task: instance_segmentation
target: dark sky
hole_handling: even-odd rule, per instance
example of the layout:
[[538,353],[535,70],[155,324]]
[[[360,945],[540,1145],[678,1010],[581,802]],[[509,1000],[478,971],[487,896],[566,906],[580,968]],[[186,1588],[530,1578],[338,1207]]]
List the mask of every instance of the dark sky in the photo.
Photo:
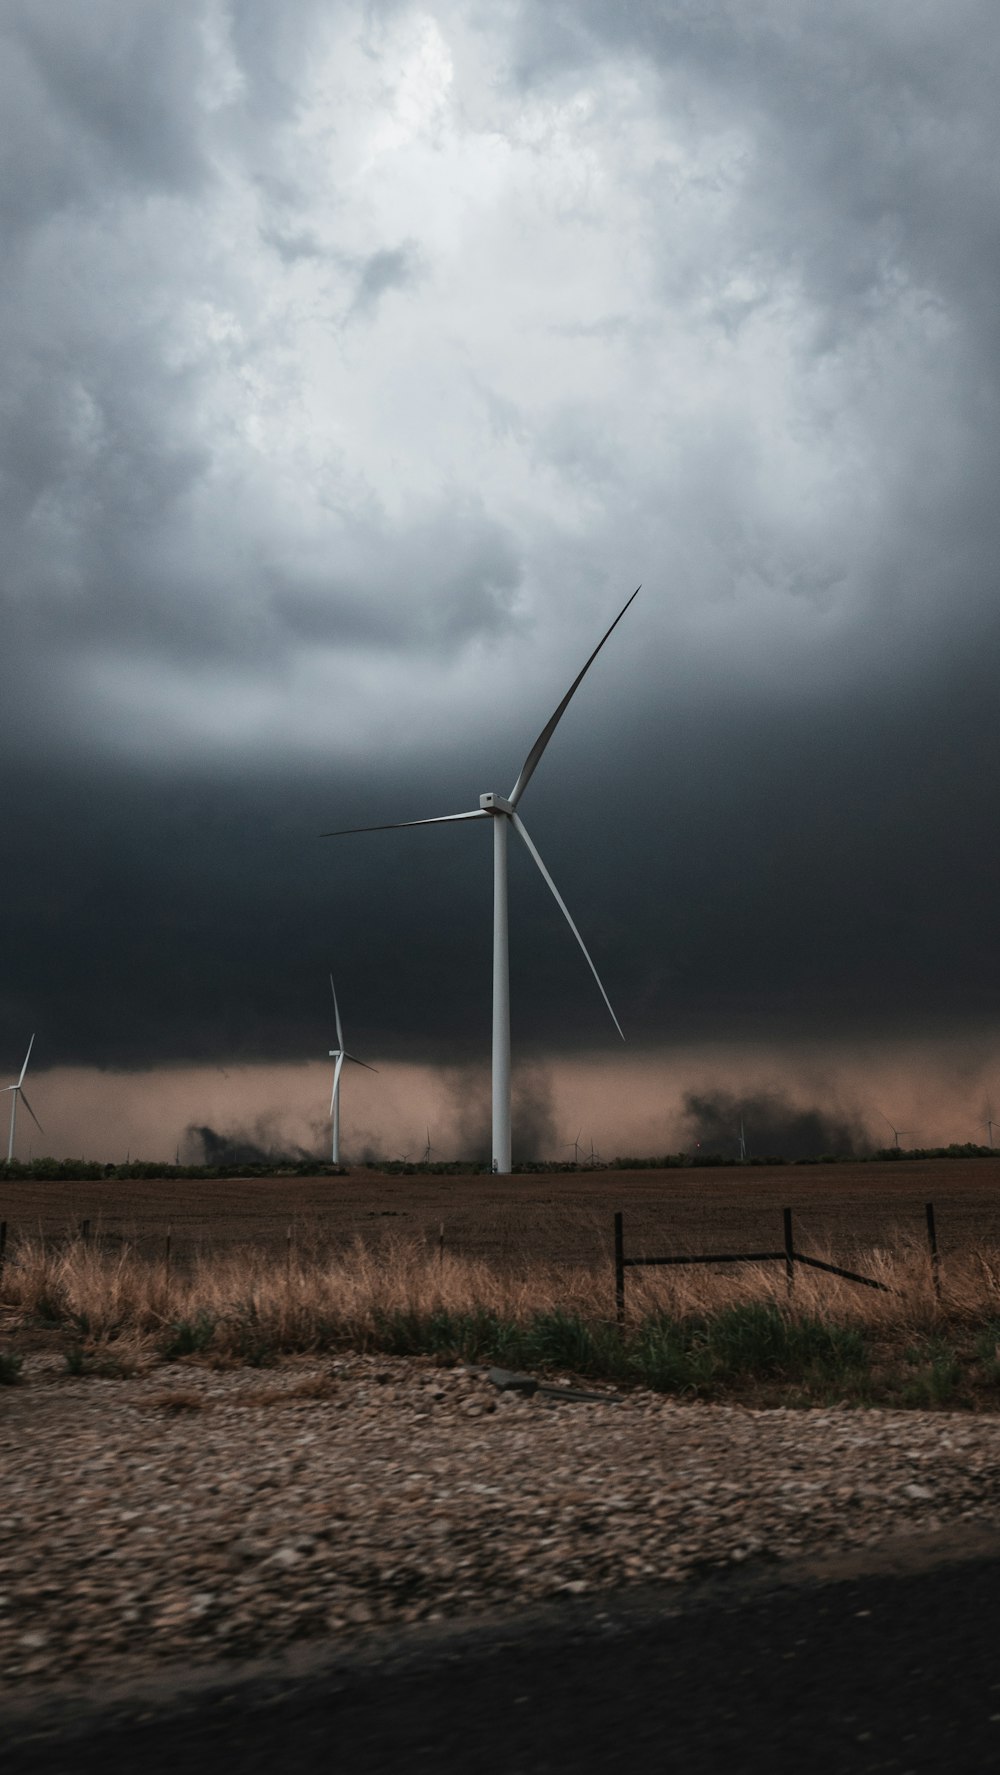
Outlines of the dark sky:
[[[1000,975],[998,782],[1000,125],[996,103],[1000,25],[987,0],[739,4],[407,4],[9,0],[2,17],[0,505],[3,513],[0,826],[4,839],[0,1044],[13,1074],[33,1028],[41,1064],[292,1058],[314,1050],[332,966],[362,1052],[451,1062],[488,1044],[490,857],[486,824],[333,840],[325,829],[468,809],[486,788],[508,793],[529,745],[633,585],[644,589],[582,686],[523,801],[522,813],[592,952],[629,1039],[642,1044],[994,1031]],[[616,1038],[578,951],[527,857],[512,866],[513,1031],[520,1053],[601,1049]]]

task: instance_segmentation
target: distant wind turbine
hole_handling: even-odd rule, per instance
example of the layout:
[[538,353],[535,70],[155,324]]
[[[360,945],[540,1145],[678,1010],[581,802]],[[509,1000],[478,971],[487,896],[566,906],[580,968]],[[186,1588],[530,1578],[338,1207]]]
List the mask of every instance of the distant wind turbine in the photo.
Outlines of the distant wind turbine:
[[426,1145],[422,1157],[422,1163],[430,1163],[433,1151],[430,1138],[429,1125],[426,1131],[427,1135]]
[[574,1163],[579,1165],[580,1145],[580,1139],[581,1129],[573,1142],[565,1143],[567,1147],[572,1147],[574,1152]]
[[345,1050],[340,1013],[333,978],[331,972],[330,981],[335,1013],[338,1047],[330,1051],[330,1057],[335,1059],[330,1111],[332,1126],[331,1153],[333,1164],[340,1165],[340,1082],[344,1061],[350,1061],[374,1072],[378,1071]]
[[879,1112],[882,1118],[893,1133],[894,1137],[895,1146],[898,1151],[900,1145],[900,1134],[909,1132],[896,1129],[883,1112]]
[[989,1144],[992,1151],[994,1144],[993,1131],[994,1121],[991,1104],[988,1099],[987,1104],[987,1116],[983,1126],[987,1127],[989,1138]]
[[34,1033],[31,1038],[18,1081],[4,1089],[12,1093],[11,1112],[7,1160],[12,1162],[15,1137],[16,1110],[19,1097],[23,1101],[24,1106],[40,1131],[44,1132],[28,1101],[23,1089],[23,1084],[35,1037]]
[[586,959],[621,1038],[625,1038],[593,962],[565,904],[517,812],[518,803],[575,691],[641,587],[637,587],[596,647],[534,743],[507,799],[493,792],[481,794],[479,808],[450,815],[324,833],[325,837],[491,818],[493,825],[494,871],[492,1081],[492,1132],[493,1172],[504,1174],[511,1172],[511,1080],[507,860],[508,826],[512,826],[526,847],[552,893]]
[[743,1118],[741,1116],[740,1125],[740,1133],[739,1137],[740,1147],[740,1158],[741,1162],[745,1163],[747,1159],[747,1147],[746,1143]]

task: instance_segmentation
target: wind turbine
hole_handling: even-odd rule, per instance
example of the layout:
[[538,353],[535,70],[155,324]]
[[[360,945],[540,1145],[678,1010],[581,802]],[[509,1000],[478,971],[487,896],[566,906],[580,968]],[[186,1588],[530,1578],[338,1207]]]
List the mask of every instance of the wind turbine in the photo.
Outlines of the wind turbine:
[[430,1162],[433,1152],[428,1125],[427,1130],[427,1139],[421,1162],[426,1164]]
[[19,1097],[23,1102],[25,1107],[40,1131],[44,1132],[27,1099],[23,1089],[23,1084],[35,1037],[34,1033],[31,1038],[18,1081],[4,1089],[12,1093],[10,1128],[7,1161],[11,1163],[13,1156],[17,1103]]
[[580,1139],[581,1129],[573,1142],[565,1143],[567,1148],[571,1146],[574,1151],[574,1164],[579,1165],[580,1143]]
[[747,1160],[747,1148],[745,1136],[743,1117],[741,1115],[739,1140],[740,1146],[740,1161],[744,1164]]
[[493,824],[494,896],[493,941],[492,1105],[493,1172],[507,1175],[511,1170],[511,1080],[507,863],[508,829],[512,826],[526,847],[552,893],[584,955],[621,1039],[625,1038],[596,969],[577,928],[517,811],[519,802],[565,710],[586,673],[641,588],[630,597],[584,665],[529,752],[508,798],[491,791],[481,795],[479,808],[450,815],[324,833],[325,837],[491,818]]
[[343,1033],[337,998],[331,972],[330,981],[335,1013],[338,1047],[328,1052],[335,1061],[330,1109],[332,1129],[331,1151],[333,1164],[340,1165],[340,1080],[344,1062],[348,1060],[374,1072],[378,1070],[345,1051]]
[[989,1144],[992,1151],[994,1146],[993,1131],[994,1121],[991,1104],[988,1099],[987,1104],[987,1116],[983,1125],[987,1128],[989,1136]]
[[884,1114],[883,1112],[879,1112],[886,1124],[894,1134],[894,1140],[897,1151],[900,1146],[900,1134],[908,1132],[898,1130]]

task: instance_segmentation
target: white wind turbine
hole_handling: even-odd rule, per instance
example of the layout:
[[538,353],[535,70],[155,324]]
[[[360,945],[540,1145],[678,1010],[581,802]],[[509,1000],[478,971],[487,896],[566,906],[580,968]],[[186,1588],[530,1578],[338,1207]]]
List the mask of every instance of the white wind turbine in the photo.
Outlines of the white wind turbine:
[[491,791],[481,795],[479,808],[467,812],[322,834],[331,836],[491,818],[493,826],[494,882],[493,952],[492,1105],[493,1171],[504,1175],[511,1171],[511,1089],[507,856],[508,828],[512,825],[532,857],[568,923],[591,970],[620,1036],[625,1038],[593,962],[565,904],[517,812],[518,803],[575,691],[641,587],[637,587],[588,659],[532,747],[507,799]]
[[34,1033],[31,1038],[18,1081],[4,1089],[12,1093],[10,1128],[7,1160],[11,1162],[13,1155],[15,1136],[16,1112],[18,1097],[22,1100],[26,1109],[40,1131],[44,1132],[27,1099],[23,1089],[23,1084],[35,1037]]
[[374,1072],[378,1071],[345,1050],[340,1014],[332,974],[330,974],[330,982],[335,1012],[338,1048],[329,1051],[330,1057],[335,1059],[330,1111],[332,1126],[331,1152],[333,1164],[340,1164],[340,1083],[342,1070],[345,1060],[364,1067]]

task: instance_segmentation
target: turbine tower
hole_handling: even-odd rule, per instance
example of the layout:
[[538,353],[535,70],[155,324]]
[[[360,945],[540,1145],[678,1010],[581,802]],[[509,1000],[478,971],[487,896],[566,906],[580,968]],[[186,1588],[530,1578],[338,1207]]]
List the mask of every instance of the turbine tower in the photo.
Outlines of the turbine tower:
[[898,1130],[884,1114],[883,1112],[879,1112],[886,1124],[894,1134],[894,1143],[897,1150],[900,1148],[900,1134],[909,1132]]
[[492,1134],[493,1172],[507,1175],[511,1170],[511,1082],[507,862],[508,829],[512,827],[529,852],[554,897],[582,951],[621,1038],[625,1038],[596,969],[577,928],[517,811],[521,798],[569,702],[607,640],[642,587],[637,587],[596,647],[531,748],[508,798],[491,791],[481,795],[478,809],[449,815],[325,833],[330,836],[484,819],[492,819],[494,872],[492,1078]]
[[18,1081],[14,1084],[5,1088],[12,1096],[7,1163],[12,1162],[15,1137],[16,1110],[19,1097],[23,1102],[25,1107],[40,1131],[44,1132],[28,1101],[23,1089],[23,1084],[35,1037],[34,1033],[31,1038]]
[[331,972],[330,981],[335,1013],[338,1047],[330,1051],[330,1057],[335,1059],[330,1111],[332,1126],[331,1151],[333,1165],[340,1165],[340,1081],[345,1059],[374,1072],[378,1071],[345,1050],[340,1014],[333,978]]

